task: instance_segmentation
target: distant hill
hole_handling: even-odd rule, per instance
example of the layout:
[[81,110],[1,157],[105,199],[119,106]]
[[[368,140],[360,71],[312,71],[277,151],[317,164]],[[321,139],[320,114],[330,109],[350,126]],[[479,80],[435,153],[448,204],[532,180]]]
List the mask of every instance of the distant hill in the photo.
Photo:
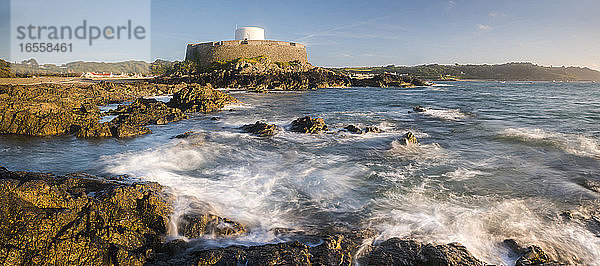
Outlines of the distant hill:
[[473,79],[496,80],[525,80],[548,81],[556,80],[567,81],[600,81],[600,72],[592,69],[579,67],[549,67],[541,66],[530,63],[509,63],[497,65],[442,65],[434,64],[430,65],[408,66],[396,66],[392,65],[381,67],[336,68],[331,69],[338,72],[353,73],[374,73],[394,72],[400,74],[409,74],[424,79],[436,80],[443,79]]
[[81,61],[71,62],[62,65],[46,64],[40,65],[34,58],[17,63],[9,63],[5,61],[1,61],[8,63],[13,73],[19,76],[45,76],[66,75],[77,76],[83,73],[88,72],[123,73],[131,73],[150,74],[151,64],[143,61],[128,61],[112,63],[98,62],[85,62]]

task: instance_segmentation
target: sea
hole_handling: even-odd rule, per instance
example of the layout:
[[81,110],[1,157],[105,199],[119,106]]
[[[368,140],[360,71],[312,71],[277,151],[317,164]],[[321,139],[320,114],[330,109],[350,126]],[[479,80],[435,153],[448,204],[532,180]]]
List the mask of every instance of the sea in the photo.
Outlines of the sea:
[[[222,238],[208,235],[192,241],[205,248],[233,245],[257,245],[287,241],[294,238],[293,234],[282,236],[281,231],[318,233],[321,229],[334,227],[375,232],[365,243],[377,243],[393,237],[407,238],[437,244],[460,242],[476,257],[486,262],[501,265],[513,265],[517,258],[502,242],[511,238],[524,245],[538,245],[555,258],[574,264],[600,265],[600,188],[588,184],[600,184],[600,83],[456,81],[427,87],[405,88],[329,88],[312,91],[265,93],[230,92],[243,103],[227,106],[219,113],[190,115],[190,119],[165,125],[149,125],[153,133],[135,138],[79,139],[72,136],[44,137],[0,135],[0,164],[11,170],[51,172],[57,174],[84,172],[102,176],[126,175],[128,181],[154,181],[166,186],[176,200],[171,227],[176,229],[179,216],[196,208],[245,224],[249,232],[241,236]],[[322,117],[330,129],[329,133],[315,134],[294,133],[289,130],[291,121],[303,116]],[[280,128],[276,136],[264,138],[245,133],[239,127],[262,120]],[[343,130],[346,125],[379,127],[382,133],[352,134]],[[400,139],[409,130],[418,138],[419,145],[403,145]],[[187,131],[196,132],[189,138],[172,138]],[[411,112],[414,106],[424,106],[428,111],[420,113]],[[170,238],[184,238],[171,229]]]

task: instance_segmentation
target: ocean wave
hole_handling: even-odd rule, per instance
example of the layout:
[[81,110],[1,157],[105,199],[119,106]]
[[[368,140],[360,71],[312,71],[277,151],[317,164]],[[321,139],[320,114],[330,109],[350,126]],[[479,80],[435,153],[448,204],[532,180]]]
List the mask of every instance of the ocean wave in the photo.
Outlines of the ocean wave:
[[[393,140],[391,143],[391,148],[387,152],[393,156],[401,158],[405,160],[415,161],[419,162],[424,160],[433,161],[431,160],[447,159],[451,158],[450,154],[437,143],[421,144],[412,144],[406,145],[402,142],[398,140]],[[416,138],[420,138],[419,136]]]
[[460,109],[427,109],[425,110],[427,111],[418,113],[418,114],[422,114],[435,118],[446,121],[461,121],[469,117],[471,115],[461,112]]
[[546,219],[547,214],[558,216],[547,208],[549,204],[540,200],[498,199],[490,197],[455,197],[439,199],[433,194],[418,192],[404,194],[389,193],[378,202],[380,209],[374,213],[370,223],[382,233],[374,241],[381,241],[394,237],[417,239],[424,242],[443,244],[457,242],[464,244],[474,256],[488,263],[500,265],[514,265],[516,259],[502,243],[505,239],[515,239],[520,243],[528,245],[533,244],[540,246],[553,257],[575,264],[600,264],[600,238],[577,223],[564,223],[554,219]]
[[460,167],[454,171],[443,174],[443,175],[451,180],[456,181],[461,181],[471,179],[478,176],[490,175],[491,174],[482,171],[469,169]]
[[450,84],[438,83],[436,83],[431,86],[433,87],[454,87],[454,85]]
[[547,131],[539,128],[509,128],[504,130],[500,133],[500,137],[513,139],[528,143],[545,145],[549,145],[564,151],[570,154],[598,159],[600,159],[600,145],[597,139],[577,134],[570,134]]

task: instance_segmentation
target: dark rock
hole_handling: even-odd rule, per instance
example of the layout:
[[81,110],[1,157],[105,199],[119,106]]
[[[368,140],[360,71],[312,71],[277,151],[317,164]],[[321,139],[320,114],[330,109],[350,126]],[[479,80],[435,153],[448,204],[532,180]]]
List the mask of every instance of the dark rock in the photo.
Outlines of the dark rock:
[[380,133],[381,131],[378,127],[372,126],[368,127],[365,127],[364,132],[367,133]]
[[190,238],[197,238],[203,235],[228,236],[241,234],[246,232],[245,226],[228,219],[209,214],[185,214],[179,218],[178,231],[180,235]]
[[214,249],[209,250],[195,251],[188,255],[188,262],[192,265],[311,265],[310,259],[309,246],[297,242],[289,242],[291,243],[270,244],[259,246],[252,246],[248,247],[240,246],[232,246],[224,248]]
[[84,138],[105,137],[111,137],[112,135],[111,127],[115,125],[109,122],[105,122],[103,123],[90,123],[87,125],[79,127],[79,129],[75,131],[77,131],[76,136],[80,138]]
[[220,120],[220,118],[218,117],[212,117],[211,120],[216,121]]
[[425,112],[427,111],[424,107],[420,106],[415,106],[417,107],[413,107],[413,111],[418,112],[416,113]]
[[349,132],[357,134],[363,134],[363,131],[359,128],[353,125],[349,125],[344,128],[344,129]]
[[408,131],[400,140],[400,142],[405,145],[414,144],[418,144],[418,140],[417,139],[412,132]]
[[189,131],[185,132],[185,133],[174,136],[173,138],[179,139],[188,138],[191,136],[198,134],[197,132],[192,131]]
[[251,124],[245,125],[241,127],[242,130],[248,133],[250,133],[263,137],[269,136],[273,136],[276,132],[277,130],[277,126],[273,124],[268,124],[264,122],[258,121],[254,124]]
[[317,133],[328,130],[327,126],[322,118],[314,118],[314,119],[308,116],[305,117],[296,119],[291,124],[291,131],[295,132],[304,133]]
[[484,265],[486,264],[476,258],[463,246],[457,243],[452,243],[445,245],[439,245],[425,244],[412,240],[404,240],[396,238],[392,238],[372,247],[370,251],[358,260],[361,265]]
[[171,107],[177,108],[185,112],[201,112],[205,113],[217,111],[224,107],[227,103],[234,103],[239,102],[235,98],[223,92],[215,90],[210,86],[200,86],[196,84],[192,84],[182,89],[174,94],[173,97],[168,104]]

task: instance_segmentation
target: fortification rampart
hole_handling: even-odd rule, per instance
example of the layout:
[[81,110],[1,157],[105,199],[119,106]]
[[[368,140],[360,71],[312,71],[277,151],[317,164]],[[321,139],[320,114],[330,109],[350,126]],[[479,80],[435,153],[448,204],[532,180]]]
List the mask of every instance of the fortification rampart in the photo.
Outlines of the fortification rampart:
[[236,59],[242,57],[251,58],[249,57],[267,56],[274,62],[280,62],[299,61],[304,63],[308,62],[306,49],[304,45],[292,42],[265,40],[235,40],[231,41],[221,41],[193,44],[187,44],[186,60],[193,60],[198,62],[203,66],[209,65],[213,62],[220,61],[226,61]]

